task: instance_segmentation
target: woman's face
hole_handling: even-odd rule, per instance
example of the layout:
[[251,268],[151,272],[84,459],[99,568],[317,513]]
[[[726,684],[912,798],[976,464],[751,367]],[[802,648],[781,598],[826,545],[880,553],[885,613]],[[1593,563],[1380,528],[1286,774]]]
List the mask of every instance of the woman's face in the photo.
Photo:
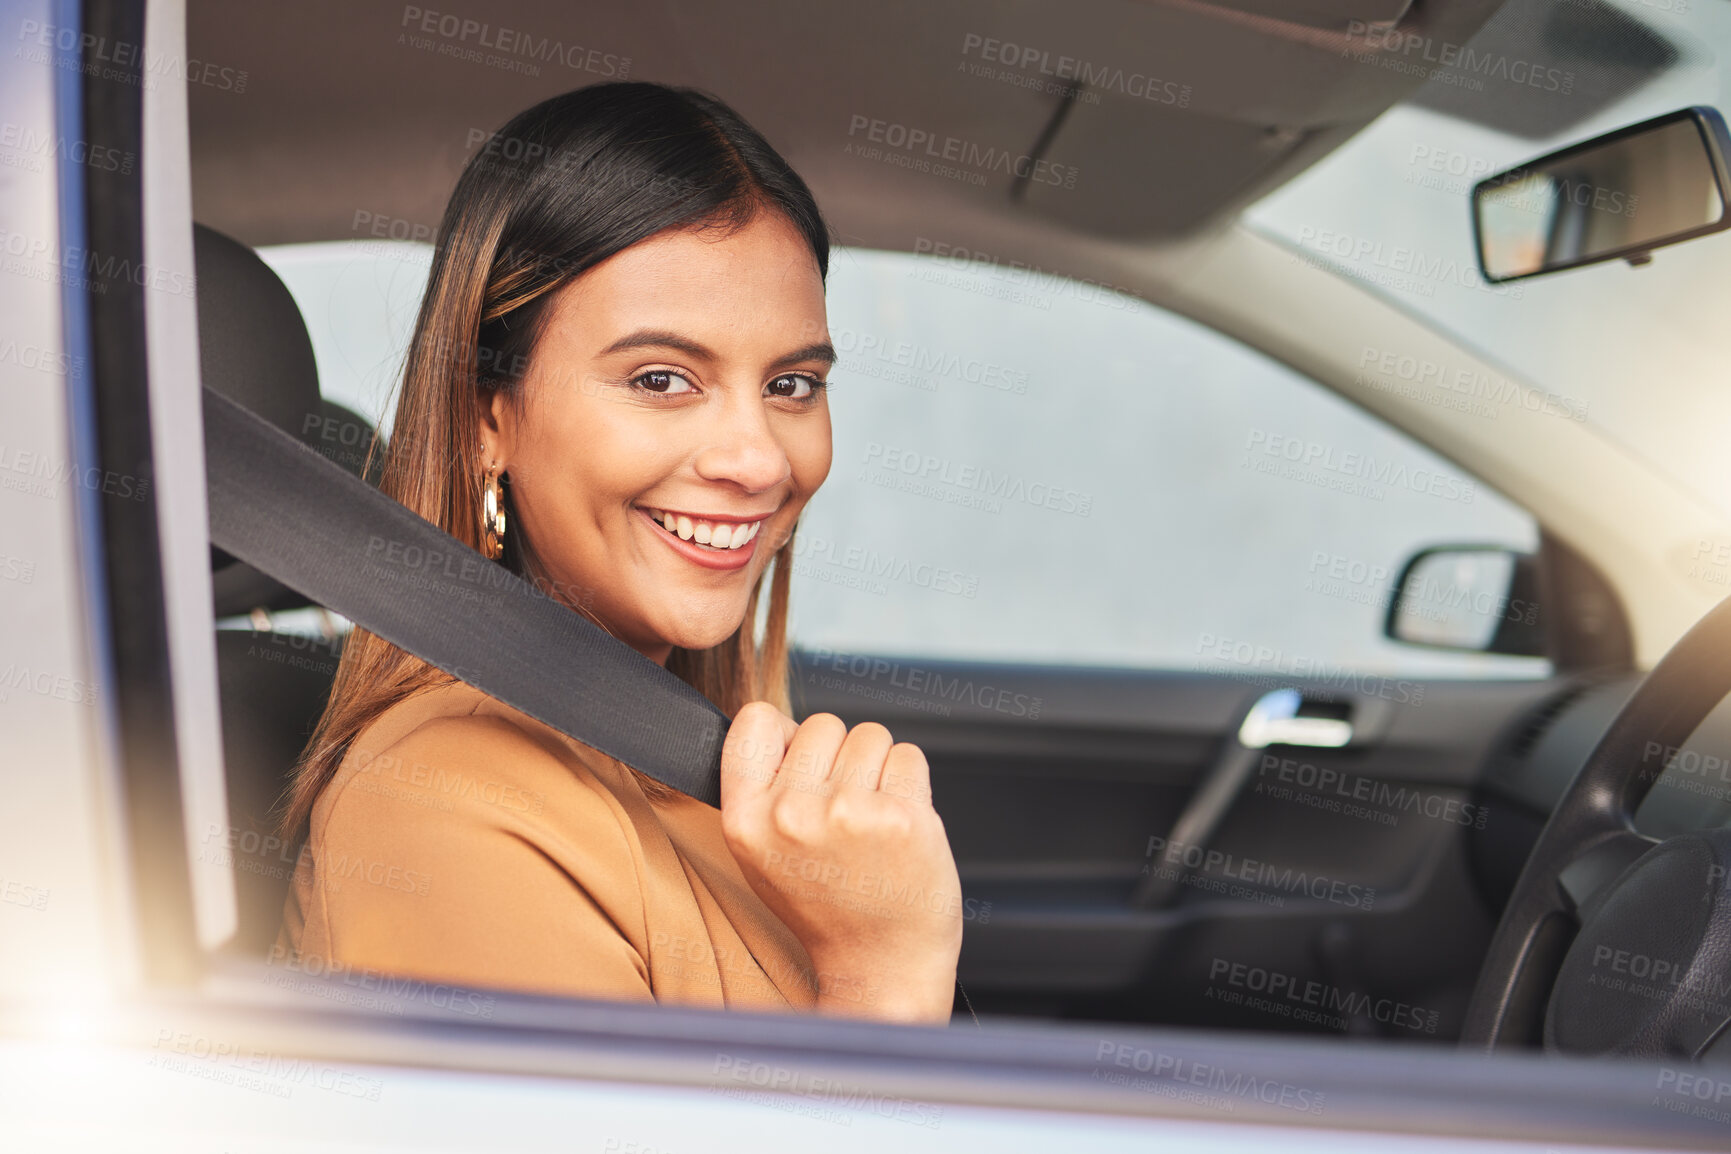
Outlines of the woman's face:
[[484,458],[508,474],[515,516],[507,534],[525,534],[561,598],[587,609],[616,636],[660,663],[674,646],[702,650],[724,641],[741,624],[751,589],[831,466],[830,424],[823,383],[834,358],[828,335],[823,283],[811,248],[785,217],[765,209],[738,231],[702,230],[664,233],[630,247],[583,274],[551,300],[534,356],[516,396],[496,395],[481,430]]

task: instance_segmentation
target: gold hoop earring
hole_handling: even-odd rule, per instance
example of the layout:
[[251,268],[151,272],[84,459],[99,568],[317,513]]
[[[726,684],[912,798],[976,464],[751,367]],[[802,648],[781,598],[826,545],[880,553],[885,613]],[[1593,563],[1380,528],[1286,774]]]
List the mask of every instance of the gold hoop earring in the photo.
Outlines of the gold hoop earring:
[[506,521],[498,469],[496,463],[489,467],[484,476],[482,503],[483,552],[489,559],[498,560],[503,556]]

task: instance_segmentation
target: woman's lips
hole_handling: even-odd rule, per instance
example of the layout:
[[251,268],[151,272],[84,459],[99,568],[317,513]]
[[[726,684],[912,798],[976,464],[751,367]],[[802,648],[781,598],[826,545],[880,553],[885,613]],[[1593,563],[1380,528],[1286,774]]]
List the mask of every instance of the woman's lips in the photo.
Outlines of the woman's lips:
[[[640,506],[636,509],[648,523],[654,533],[683,557],[703,567],[716,570],[735,570],[747,566],[754,554],[762,520],[750,522],[700,519],[660,510],[647,509]],[[729,547],[719,548],[701,539],[706,537],[713,543],[724,531],[729,537]],[[741,536],[744,540],[737,546],[732,545],[732,540]],[[667,523],[670,518],[674,527],[669,529]]]

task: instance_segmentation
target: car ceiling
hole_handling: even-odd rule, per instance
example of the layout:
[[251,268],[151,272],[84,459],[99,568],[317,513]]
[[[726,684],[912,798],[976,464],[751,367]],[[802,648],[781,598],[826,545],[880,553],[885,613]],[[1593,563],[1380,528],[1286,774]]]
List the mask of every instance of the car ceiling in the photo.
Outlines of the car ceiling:
[[[459,170],[485,135],[537,100],[607,78],[605,57],[629,58],[629,79],[697,86],[720,95],[758,127],[810,182],[842,243],[912,249],[909,222],[937,203],[1034,227],[1160,246],[1205,235],[1314,162],[1404,98],[1537,139],[1569,129],[1672,63],[1677,50],[1624,15],[1593,0],[1221,0],[877,0],[869,5],[817,0],[753,0],[747,3],[573,3],[568,0],[434,0],[418,6],[379,0],[306,0],[292,7],[232,0],[189,0],[188,56],[204,67],[245,71],[244,92],[218,83],[189,84],[195,217],[252,245],[373,237],[372,220],[430,236]],[[1560,59],[1584,78],[1576,100],[1541,102],[1436,85],[1373,56],[1347,30],[1390,21],[1437,44],[1513,45],[1537,66]],[[1074,168],[1074,187],[1051,186],[990,169],[983,184],[962,183],[855,154],[848,146],[867,143],[859,117]],[[408,42],[420,12],[439,13],[593,50],[591,71],[542,60],[534,76],[451,57]],[[1109,82],[1066,95],[971,72],[986,38],[1103,68],[1178,86],[1184,106],[1133,97]],[[993,72],[1043,83],[1037,66]]]

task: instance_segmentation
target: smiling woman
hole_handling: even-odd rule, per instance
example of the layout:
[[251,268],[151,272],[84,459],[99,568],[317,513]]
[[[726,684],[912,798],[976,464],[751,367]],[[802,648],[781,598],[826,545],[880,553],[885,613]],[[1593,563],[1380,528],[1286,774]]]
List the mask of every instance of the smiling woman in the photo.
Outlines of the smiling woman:
[[658,662],[675,650],[711,651],[737,632],[765,560],[791,538],[796,518],[829,471],[831,447],[823,378],[835,357],[828,341],[809,338],[826,330],[822,279],[809,244],[782,215],[764,212],[722,234],[713,226],[657,234],[603,262],[554,296],[540,320],[542,332],[521,387],[494,391],[479,432],[488,467],[510,478],[510,501],[522,519],[521,548],[527,572],[545,578],[554,572],[600,576],[578,599],[617,635]]
[[[378,971],[457,984],[730,1007],[797,1008],[920,1022],[947,1019],[961,934],[961,892],[922,753],[872,723],[851,730],[827,713],[797,725],[787,716],[787,558],[799,515],[830,469],[825,225],[805,185],[757,133],[711,97],[652,85],[616,83],[570,93],[519,114],[462,173],[444,218],[407,365],[382,489],[692,683],[734,719],[723,761],[721,811],[672,791],[358,629],[347,643],[330,702],[296,775],[284,835],[308,837],[279,944],[307,965]],[[763,638],[755,630],[765,578],[771,587]]]

